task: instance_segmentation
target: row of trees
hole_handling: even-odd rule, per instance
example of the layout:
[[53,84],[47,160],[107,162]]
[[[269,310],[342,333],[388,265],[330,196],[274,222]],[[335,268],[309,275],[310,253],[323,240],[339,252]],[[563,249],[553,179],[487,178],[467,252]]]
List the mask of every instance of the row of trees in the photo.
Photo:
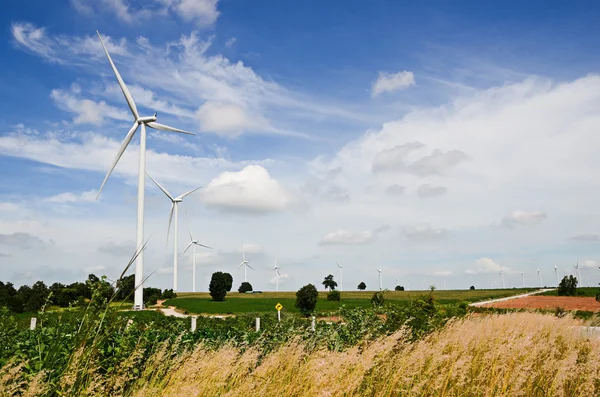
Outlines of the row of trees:
[[[17,313],[38,311],[46,304],[59,307],[82,306],[92,297],[92,292],[97,291],[101,298],[108,300],[112,298],[117,301],[132,301],[135,289],[135,275],[124,277],[115,287],[104,278],[100,278],[91,273],[84,282],[77,282],[69,284],[54,283],[48,287],[43,281],[38,281],[30,286],[24,285],[17,289],[9,282],[5,283],[0,281],[0,307],[6,307],[11,311]],[[170,299],[177,295],[171,290],[161,290],[157,288],[147,287],[144,291],[144,300],[147,305],[155,304],[158,299]]]
[[[322,284],[325,288],[331,290],[329,291],[334,291],[337,287],[338,285],[336,281],[334,280],[334,276],[330,274],[326,276]],[[366,290],[367,286],[364,282],[360,282],[358,286],[357,287],[358,290],[362,291]],[[402,286],[399,285],[395,287],[396,292],[397,291],[403,291],[406,289]]]
[[[209,292],[214,301],[223,301],[227,293],[231,291],[233,284],[233,277],[228,273],[220,272],[216,272],[212,274],[211,280],[209,284]],[[238,292],[243,293],[254,291],[252,286],[249,282],[243,281],[238,289]]]

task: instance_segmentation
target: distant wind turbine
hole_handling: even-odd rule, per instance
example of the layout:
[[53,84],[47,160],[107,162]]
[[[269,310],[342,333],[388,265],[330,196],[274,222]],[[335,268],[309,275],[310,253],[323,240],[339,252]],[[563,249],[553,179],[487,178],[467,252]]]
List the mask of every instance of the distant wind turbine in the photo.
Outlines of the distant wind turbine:
[[[156,122],[157,118],[156,112],[153,116],[141,117],[132,96],[119,73],[103,42],[99,32],[96,32],[106,55],[134,119],[133,125],[127,134],[118,151],[107,174],[106,175],[98,192],[96,199],[100,196],[104,186],[139,127],[141,131],[140,137],[139,156],[138,179],[137,212],[137,222],[136,243],[138,247],[144,245],[144,204],[146,161],[146,127],[164,131],[177,132],[191,135],[195,134],[186,131],[161,124]],[[140,287],[135,289],[134,298],[134,309],[139,310],[143,309],[143,290],[142,286],[144,281],[143,272],[143,251],[136,257],[135,276],[135,285]]]
[[247,260],[246,260],[244,251],[242,246],[242,261],[240,264],[237,269],[238,269],[243,266],[244,266],[244,282],[247,282],[247,268],[249,268],[253,270],[255,270],[254,268],[249,265],[249,261]]
[[338,271],[340,278],[340,291],[343,292],[343,280],[342,269],[345,267],[347,267],[347,265],[342,266],[342,265],[338,264],[340,263],[336,261],[336,266],[337,264]]
[[522,270],[521,272],[522,280],[523,288],[525,288],[524,272]]
[[280,268],[277,264],[277,261],[275,257],[275,263],[274,267],[269,270],[271,271],[275,271],[276,283],[276,290],[278,293],[278,283],[279,279],[281,276],[280,272]]
[[382,273],[384,271],[380,268],[376,270],[379,274],[380,288],[380,290],[384,289],[382,287]]
[[577,271],[578,277],[579,285],[583,287],[583,285],[580,272],[580,267],[577,259],[577,264],[573,266]]
[[189,222],[186,215],[186,220],[188,225],[188,229],[190,238],[190,242],[180,256],[183,256],[188,249],[192,247],[193,268],[193,272],[192,279],[193,277],[192,288],[192,292],[196,292],[196,250],[195,252],[196,246],[200,246],[205,248],[212,249],[211,247],[201,244],[198,240],[194,240]]
[[500,273],[502,280],[502,288],[505,289],[505,282],[503,269],[501,267]]
[[543,286],[541,272],[541,271],[538,267],[537,271],[539,279],[540,287],[541,289]]
[[559,280],[558,269],[557,265],[554,265],[554,269],[557,281],[557,288],[560,283]]
[[187,192],[175,198],[163,187],[155,180],[148,174],[148,176],[165,195],[170,199],[172,203],[170,213],[168,226],[167,233],[167,243],[170,230],[172,220],[174,219],[174,228],[173,257],[174,279],[174,285],[173,290],[176,291],[178,290],[178,206],[183,200],[187,196],[192,193],[201,188],[202,187],[198,187]]

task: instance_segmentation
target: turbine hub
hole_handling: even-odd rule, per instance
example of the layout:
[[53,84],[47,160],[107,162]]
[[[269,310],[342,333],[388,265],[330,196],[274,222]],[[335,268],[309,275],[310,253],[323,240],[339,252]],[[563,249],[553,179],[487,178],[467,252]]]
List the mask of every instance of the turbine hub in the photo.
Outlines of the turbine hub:
[[135,121],[139,124],[150,122],[155,122],[157,119],[156,114],[152,116],[142,117],[139,118]]

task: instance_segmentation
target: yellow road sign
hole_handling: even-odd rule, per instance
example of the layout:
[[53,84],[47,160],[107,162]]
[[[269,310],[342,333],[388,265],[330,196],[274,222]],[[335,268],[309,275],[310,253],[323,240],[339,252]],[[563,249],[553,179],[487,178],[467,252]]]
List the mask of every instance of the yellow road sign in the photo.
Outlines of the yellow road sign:
[[276,303],[278,304],[274,307],[279,311],[284,307],[279,303]]

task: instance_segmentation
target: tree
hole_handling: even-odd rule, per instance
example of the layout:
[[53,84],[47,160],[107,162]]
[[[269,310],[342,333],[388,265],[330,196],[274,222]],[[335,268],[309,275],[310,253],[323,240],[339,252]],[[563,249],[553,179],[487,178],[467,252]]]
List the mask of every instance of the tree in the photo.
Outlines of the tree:
[[252,285],[248,282],[244,281],[240,286],[238,289],[239,294],[240,293],[244,293],[248,292],[253,291],[253,289]]
[[376,306],[380,306],[383,305],[384,301],[385,301],[383,292],[381,291],[377,291],[379,292],[375,292],[372,297],[371,300],[372,305]]
[[475,287],[474,286],[470,286],[470,290],[475,290]]
[[358,285],[357,289],[358,287],[358,290],[364,291],[366,288],[366,284],[363,282],[362,282]]
[[396,291],[403,291],[406,289],[402,286],[397,285],[395,288]]
[[295,306],[303,315],[307,316],[313,313],[315,309],[318,297],[318,292],[315,286],[311,284],[309,284],[300,288],[296,293],[296,299]]
[[331,291],[333,291],[337,286],[337,282],[333,280],[334,276],[330,274],[330,275],[327,276],[322,283],[323,285]]
[[340,292],[336,290],[331,290],[327,295],[327,300],[330,301],[339,301],[341,300],[341,296]]
[[135,274],[131,274],[131,275],[123,277],[123,278],[117,281],[116,286],[117,291],[116,292],[116,300],[123,301],[133,301],[135,292]]
[[216,272],[212,274],[211,280],[209,286],[209,290],[210,294],[214,301],[224,301],[227,291],[227,281],[222,272]]
[[576,292],[578,282],[577,278],[572,275],[568,276],[564,276],[559,284],[558,289],[558,296],[575,296],[577,291]]
[[177,296],[177,294],[172,290],[174,289],[165,289],[162,293],[161,298],[166,300],[176,298]]
[[224,276],[227,283],[227,292],[230,292],[232,288],[233,282],[233,277],[228,273],[224,273]]

